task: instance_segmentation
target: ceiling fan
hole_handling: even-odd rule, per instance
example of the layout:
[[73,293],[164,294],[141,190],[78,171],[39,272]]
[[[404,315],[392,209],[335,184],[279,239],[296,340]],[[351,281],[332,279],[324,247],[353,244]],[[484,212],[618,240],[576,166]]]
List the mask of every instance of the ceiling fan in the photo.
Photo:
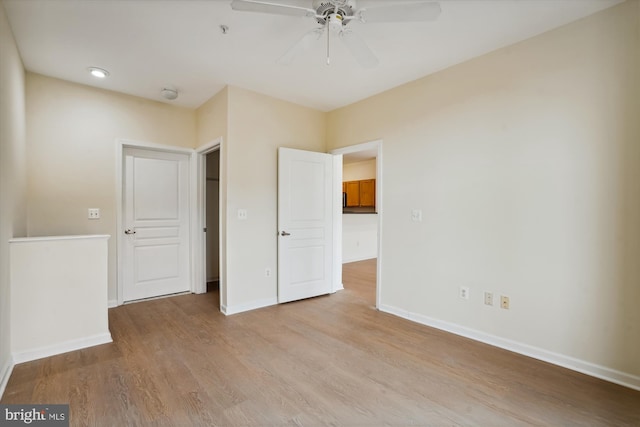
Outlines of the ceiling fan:
[[298,56],[311,47],[313,42],[326,33],[327,37],[327,64],[330,64],[330,37],[331,33],[338,34],[339,38],[359,63],[366,68],[375,67],[379,61],[363,39],[358,34],[346,26],[352,21],[358,21],[362,23],[379,23],[432,21],[438,18],[441,11],[439,3],[431,1],[418,1],[399,3],[394,1],[393,4],[381,6],[357,8],[355,0],[312,0],[310,7],[306,7],[256,0],[233,0],[231,4],[232,10],[283,15],[308,17],[313,19],[321,26],[308,32],[277,61],[284,64],[289,64]]

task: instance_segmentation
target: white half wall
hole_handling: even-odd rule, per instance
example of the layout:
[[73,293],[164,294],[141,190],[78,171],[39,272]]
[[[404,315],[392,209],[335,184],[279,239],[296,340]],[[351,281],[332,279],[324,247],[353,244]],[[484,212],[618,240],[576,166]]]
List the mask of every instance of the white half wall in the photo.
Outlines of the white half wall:
[[11,349],[16,363],[32,360],[111,341],[111,337],[108,327],[108,235],[96,235],[11,239],[10,244],[11,324]]

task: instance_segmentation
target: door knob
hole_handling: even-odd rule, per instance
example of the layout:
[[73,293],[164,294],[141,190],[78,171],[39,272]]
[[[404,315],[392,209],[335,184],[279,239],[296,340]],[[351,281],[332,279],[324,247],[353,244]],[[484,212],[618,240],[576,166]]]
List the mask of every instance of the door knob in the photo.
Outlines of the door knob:
[[131,229],[128,229],[123,232],[128,235],[135,234],[136,234],[136,231],[132,231]]
[[281,234],[281,236],[290,236],[291,234],[285,231],[282,231]]

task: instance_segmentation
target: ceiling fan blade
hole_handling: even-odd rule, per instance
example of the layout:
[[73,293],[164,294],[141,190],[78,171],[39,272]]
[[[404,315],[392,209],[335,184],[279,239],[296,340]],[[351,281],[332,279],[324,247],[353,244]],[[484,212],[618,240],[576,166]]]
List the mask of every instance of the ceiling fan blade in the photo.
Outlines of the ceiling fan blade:
[[312,46],[313,42],[319,39],[322,35],[324,31],[324,28],[318,28],[306,33],[296,44],[295,44],[281,57],[276,61],[281,64],[287,65],[292,63],[294,59],[304,52],[308,50]]
[[306,8],[297,6],[261,1],[249,0],[233,0],[231,3],[231,9],[238,11],[244,11],[265,13],[282,15],[299,16],[310,16],[312,17],[316,15],[316,11],[310,8]]
[[375,55],[370,49],[362,38],[351,30],[343,30],[340,34],[340,38],[350,51],[358,63],[365,68],[372,68],[378,65],[379,61]]
[[432,21],[438,18],[441,12],[441,8],[438,2],[428,2],[425,1],[421,2],[409,3],[367,8],[363,8],[357,11],[357,19],[363,22],[368,23],[401,22],[409,22]]

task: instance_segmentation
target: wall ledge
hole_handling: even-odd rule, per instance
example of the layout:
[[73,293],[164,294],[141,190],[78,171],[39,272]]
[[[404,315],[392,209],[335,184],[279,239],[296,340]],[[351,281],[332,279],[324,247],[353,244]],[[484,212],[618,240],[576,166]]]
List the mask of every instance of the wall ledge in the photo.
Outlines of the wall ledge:
[[42,347],[36,349],[18,352],[13,352],[13,360],[15,364],[27,362],[47,357],[82,349],[94,346],[113,342],[111,335],[108,331],[107,333],[105,333],[59,343],[54,345]]
[[640,391],[640,376],[638,376],[586,361],[507,339],[445,321],[440,320],[387,305],[381,305],[379,309],[384,312],[427,326],[448,332],[536,359],[607,381],[623,386]]
[[32,237],[14,238],[9,240],[9,243],[26,243],[48,241],[76,240],[91,239],[103,239],[107,240],[112,236],[108,235],[68,235],[64,236],[40,236]]

